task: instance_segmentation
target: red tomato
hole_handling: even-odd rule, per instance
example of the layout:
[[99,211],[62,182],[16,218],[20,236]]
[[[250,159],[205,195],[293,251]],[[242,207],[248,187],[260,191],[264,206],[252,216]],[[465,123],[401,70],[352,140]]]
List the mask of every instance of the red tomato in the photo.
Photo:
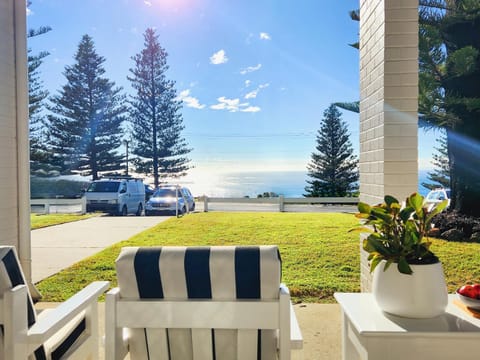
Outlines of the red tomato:
[[459,294],[472,298],[476,298],[477,294],[476,290],[475,290],[474,286],[470,285],[463,285],[458,291]]
[[476,283],[478,284],[474,284],[473,287],[475,291],[476,295],[476,298],[479,299],[480,299],[480,284]]

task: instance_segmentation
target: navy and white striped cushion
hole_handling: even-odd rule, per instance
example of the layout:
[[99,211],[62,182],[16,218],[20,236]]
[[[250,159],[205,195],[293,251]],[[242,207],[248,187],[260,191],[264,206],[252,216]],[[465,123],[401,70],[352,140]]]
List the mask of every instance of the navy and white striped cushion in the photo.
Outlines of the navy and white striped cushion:
[[[117,275],[121,298],[144,299],[157,298],[169,300],[204,299],[223,300],[252,299],[263,299],[267,300],[278,299],[281,274],[281,261],[277,246],[219,246],[215,247],[177,247],[123,248],[116,262]],[[130,349],[132,358],[153,359],[187,360],[192,359],[192,331],[183,329],[130,329],[131,334]],[[212,344],[206,346],[213,347],[214,358],[223,360],[236,359],[236,347],[241,341],[236,330],[212,330],[209,336]],[[255,334],[253,348],[255,359],[269,360],[276,358],[276,347],[275,330],[262,330]]]
[[[2,298],[5,291],[9,290],[18,285],[25,285],[26,281],[15,250],[14,246],[0,246],[0,298]],[[53,344],[47,351],[43,345],[38,348],[29,358],[29,360],[44,360],[48,359],[55,360],[60,359],[63,354],[65,354],[74,343],[83,333],[85,329],[85,319],[79,318],[74,322],[75,326],[71,331],[65,332],[60,341]],[[30,328],[37,320],[37,316],[30,293],[28,293],[27,304],[28,327]],[[3,325],[0,325],[1,332],[0,335],[0,354],[3,354]]]

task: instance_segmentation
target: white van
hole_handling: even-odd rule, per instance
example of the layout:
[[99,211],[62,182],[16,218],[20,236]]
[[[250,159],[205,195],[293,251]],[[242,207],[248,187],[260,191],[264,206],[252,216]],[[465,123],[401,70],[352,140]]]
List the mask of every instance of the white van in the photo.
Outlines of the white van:
[[145,206],[145,188],[142,179],[124,178],[111,178],[107,179],[96,180],[91,183],[85,192],[87,212],[100,211],[107,212],[111,214],[124,216],[130,214],[134,214],[138,216],[143,214]]

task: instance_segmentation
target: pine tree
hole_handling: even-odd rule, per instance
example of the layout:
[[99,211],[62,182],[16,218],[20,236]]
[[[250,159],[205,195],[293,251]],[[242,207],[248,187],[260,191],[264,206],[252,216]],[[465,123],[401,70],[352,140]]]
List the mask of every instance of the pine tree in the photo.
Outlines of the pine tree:
[[127,109],[123,104],[125,97],[121,94],[122,88],[115,87],[115,83],[102,76],[105,72],[103,65],[105,59],[97,54],[91,37],[85,34],[81,40],[75,57],[76,63],[71,66],[66,66],[64,74],[67,81],[58,94],[51,99],[53,106],[49,107],[53,114],[49,116],[50,126],[49,131],[50,145],[54,154],[54,162],[61,168],[64,173],[74,172],[92,176],[93,180],[98,179],[100,172],[109,172],[118,170],[122,168],[123,156],[118,154],[116,149],[120,146],[123,133],[121,125],[124,119],[124,115]]
[[327,196],[342,197],[349,195],[358,188],[358,161],[355,155],[353,155],[353,149],[350,141],[346,123],[342,120],[340,111],[332,104],[329,108],[324,111],[324,117],[321,122],[321,126],[317,136],[316,152],[312,153],[312,161],[307,165],[308,175],[313,180],[307,180],[308,186],[305,187],[306,197],[323,197]]
[[428,173],[428,177],[429,183],[421,183],[424,187],[431,190],[439,187],[448,188],[450,187],[450,170],[448,154],[447,143],[447,139],[444,133],[436,140],[439,146],[435,147],[436,153],[433,154],[433,158],[432,163],[434,166],[434,170]]
[[480,31],[480,2],[467,0],[422,0],[420,9],[419,74],[419,111],[425,123],[444,128],[447,134],[447,145],[450,169],[451,199],[450,208],[465,215],[480,216],[480,177],[477,170],[480,166],[480,157],[476,148],[480,140],[480,129],[478,118],[480,111],[480,88],[478,84],[480,77],[480,43],[477,38]]
[[144,49],[133,57],[136,66],[130,70],[132,75],[128,79],[136,93],[131,98],[130,116],[132,124],[133,147],[132,152],[136,157],[133,161],[137,172],[143,173],[147,175],[153,175],[155,187],[159,185],[161,179],[182,177],[190,168],[190,160],[185,156],[191,151],[181,133],[184,128],[181,112],[181,102],[177,100],[174,81],[168,80],[165,73],[169,68],[167,64],[167,53],[160,45],[158,37],[153,29],[147,29],[144,35]]
[[[43,59],[50,54],[46,51],[42,51],[37,54],[32,54],[32,50],[28,48],[28,69],[29,91],[29,121],[30,143],[30,173],[36,175],[45,175],[50,174],[53,169],[49,162],[49,154],[46,145],[46,141],[45,122],[43,110],[45,106],[45,100],[49,95],[48,91],[44,88],[43,83],[40,77],[39,68],[43,64]],[[28,31],[27,38],[30,39],[48,32],[52,29],[47,26],[43,26],[37,29],[31,29]]]

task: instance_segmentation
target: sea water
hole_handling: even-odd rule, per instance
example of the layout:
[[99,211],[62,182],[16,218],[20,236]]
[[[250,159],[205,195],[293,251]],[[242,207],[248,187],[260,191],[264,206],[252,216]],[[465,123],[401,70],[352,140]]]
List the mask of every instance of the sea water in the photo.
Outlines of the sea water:
[[[185,186],[189,187],[195,196],[206,195],[212,197],[255,197],[266,192],[271,192],[288,197],[302,197],[305,193],[306,182],[309,178],[306,171],[245,171],[241,172],[230,172],[218,173],[212,172],[203,174],[200,176],[190,176],[183,182]],[[429,190],[420,185],[424,182],[427,182],[428,170],[419,170],[419,183],[418,190],[420,194],[426,195]]]

